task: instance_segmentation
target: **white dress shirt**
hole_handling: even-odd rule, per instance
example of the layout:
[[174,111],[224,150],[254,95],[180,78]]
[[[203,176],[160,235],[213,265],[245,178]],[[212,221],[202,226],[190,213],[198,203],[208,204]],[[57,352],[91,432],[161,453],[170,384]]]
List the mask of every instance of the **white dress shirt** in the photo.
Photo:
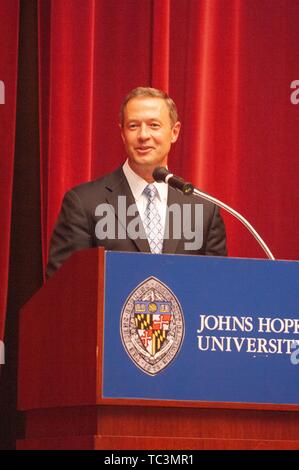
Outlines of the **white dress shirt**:
[[[148,200],[146,196],[143,192],[145,188],[149,183],[142,178],[133,171],[129,165],[128,161],[127,159],[123,166],[124,173],[134,197],[137,206],[142,222],[144,221],[144,216]],[[157,189],[156,206],[158,211],[160,215],[163,234],[165,231],[165,225],[167,204],[168,192],[168,185],[163,182],[159,183],[155,182],[153,184]]]

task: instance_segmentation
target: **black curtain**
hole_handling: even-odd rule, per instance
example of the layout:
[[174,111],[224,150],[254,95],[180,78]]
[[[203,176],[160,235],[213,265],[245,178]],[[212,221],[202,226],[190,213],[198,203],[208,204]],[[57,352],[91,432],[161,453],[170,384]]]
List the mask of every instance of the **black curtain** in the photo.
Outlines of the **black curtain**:
[[0,449],[14,449],[17,438],[23,437],[23,418],[21,413],[17,412],[18,321],[20,308],[42,284],[42,264],[40,214],[40,192],[38,108],[37,5],[37,0],[20,0],[20,23],[17,100],[16,129],[13,194],[12,223],[8,301],[4,341],[5,345],[5,364],[2,368],[0,379]]

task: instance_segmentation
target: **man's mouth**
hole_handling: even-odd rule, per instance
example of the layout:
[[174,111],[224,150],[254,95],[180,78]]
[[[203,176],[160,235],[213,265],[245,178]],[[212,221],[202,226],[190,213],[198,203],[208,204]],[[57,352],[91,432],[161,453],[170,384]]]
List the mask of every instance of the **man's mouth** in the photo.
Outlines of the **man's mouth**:
[[139,146],[141,147],[137,147],[135,150],[139,153],[145,154],[151,152],[149,151],[153,150],[153,147],[149,146]]

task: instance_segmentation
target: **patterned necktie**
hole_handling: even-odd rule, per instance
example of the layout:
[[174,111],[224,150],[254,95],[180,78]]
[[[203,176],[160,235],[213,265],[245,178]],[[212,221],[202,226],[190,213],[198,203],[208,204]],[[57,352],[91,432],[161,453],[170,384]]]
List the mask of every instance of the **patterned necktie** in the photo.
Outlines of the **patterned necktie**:
[[144,193],[147,198],[147,205],[145,210],[144,219],[144,226],[145,230],[148,240],[151,252],[156,254],[162,252],[163,240],[163,234],[160,214],[157,208],[155,201],[157,194],[157,190],[154,184],[149,184],[144,188]]

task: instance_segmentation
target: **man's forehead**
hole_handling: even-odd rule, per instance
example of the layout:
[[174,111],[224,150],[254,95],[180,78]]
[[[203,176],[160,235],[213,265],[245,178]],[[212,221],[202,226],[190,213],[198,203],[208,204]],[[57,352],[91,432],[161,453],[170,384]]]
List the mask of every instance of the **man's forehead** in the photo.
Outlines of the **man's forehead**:
[[134,118],[134,115],[140,115],[141,113],[145,113],[148,115],[152,114],[154,116],[160,115],[164,117],[168,116],[169,114],[168,106],[163,98],[155,97],[149,97],[144,96],[140,97],[135,97],[128,101],[124,111],[126,117],[130,119]]

